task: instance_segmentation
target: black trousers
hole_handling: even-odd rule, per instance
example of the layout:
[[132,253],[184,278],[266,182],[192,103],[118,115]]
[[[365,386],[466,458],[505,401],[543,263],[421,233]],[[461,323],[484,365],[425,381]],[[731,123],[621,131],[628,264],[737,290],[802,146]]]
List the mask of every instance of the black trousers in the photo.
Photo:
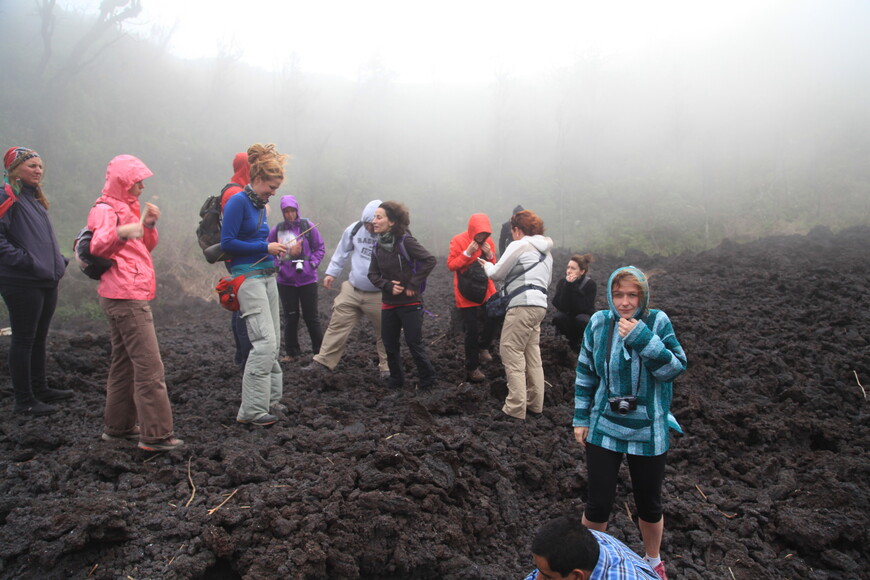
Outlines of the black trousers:
[[[597,523],[604,523],[608,521],[614,500],[618,473],[623,454],[609,450],[587,443],[585,449],[587,465],[589,494],[584,514],[588,520]],[[626,455],[638,517],[646,522],[655,523],[661,519],[662,515],[661,493],[667,457],[666,453],[656,456]]]
[[580,314],[573,316],[568,313],[559,311],[554,313],[552,321],[558,332],[566,337],[574,350],[579,350],[585,329],[589,323],[590,317],[588,314]]
[[298,340],[298,327],[301,305],[301,315],[307,327],[311,341],[313,354],[318,354],[323,338],[323,332],[320,324],[317,301],[318,291],[317,282],[298,287],[278,284],[278,291],[284,315],[284,341],[286,353],[291,356],[298,355],[300,351]]
[[479,350],[484,349],[490,349],[492,341],[499,324],[498,319],[486,316],[485,306],[458,308],[465,332],[465,366],[467,371],[473,371],[479,367]]
[[387,355],[387,359],[390,373],[389,385],[393,387],[401,387],[404,383],[404,368],[400,348],[400,337],[404,329],[405,340],[417,368],[420,385],[424,387],[432,386],[436,379],[435,370],[428,357],[423,340],[422,331],[423,314],[422,305],[402,306],[382,310],[382,338]]
[[46,344],[50,323],[56,308],[58,296],[58,287],[45,288],[5,285],[1,285],[0,291],[8,309],[12,334],[8,360],[16,406],[30,406],[37,400],[34,394],[47,388],[46,369]]

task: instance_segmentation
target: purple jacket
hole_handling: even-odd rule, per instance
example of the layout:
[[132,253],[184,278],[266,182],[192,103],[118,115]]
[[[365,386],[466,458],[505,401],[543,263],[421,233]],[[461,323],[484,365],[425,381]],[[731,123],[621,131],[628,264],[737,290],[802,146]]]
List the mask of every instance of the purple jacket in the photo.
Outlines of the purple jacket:
[[[282,215],[285,208],[291,207],[297,210],[297,219],[292,221],[284,220],[271,230],[267,238],[268,242],[277,242],[285,243],[290,239],[302,244],[302,253],[298,258],[290,257],[288,252],[284,259],[275,257],[275,263],[278,268],[277,282],[284,285],[298,287],[318,282],[317,269],[325,255],[325,244],[318,230],[314,227],[300,238],[295,238],[303,231],[314,224],[305,218],[299,218],[299,207],[296,198],[291,195],[286,195],[281,198],[281,205]],[[297,260],[301,260],[302,266],[301,270],[297,268]]]

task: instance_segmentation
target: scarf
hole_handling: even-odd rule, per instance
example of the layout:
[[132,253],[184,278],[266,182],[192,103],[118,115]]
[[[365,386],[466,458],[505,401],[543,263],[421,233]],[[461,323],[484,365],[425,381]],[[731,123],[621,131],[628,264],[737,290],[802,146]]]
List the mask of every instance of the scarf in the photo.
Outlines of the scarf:
[[378,245],[386,250],[386,251],[391,252],[393,251],[395,242],[395,238],[392,232],[388,232],[383,234],[378,234]]
[[267,200],[263,200],[259,195],[254,192],[249,183],[243,190],[256,209],[260,210],[265,208],[268,202]]

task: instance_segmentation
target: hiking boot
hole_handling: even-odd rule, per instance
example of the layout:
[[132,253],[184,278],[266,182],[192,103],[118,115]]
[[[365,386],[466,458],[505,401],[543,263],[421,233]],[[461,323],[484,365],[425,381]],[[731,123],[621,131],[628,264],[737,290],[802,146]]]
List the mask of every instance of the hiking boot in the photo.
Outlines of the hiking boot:
[[59,410],[55,406],[39,401],[35,401],[34,403],[24,406],[15,405],[14,414],[25,416],[43,416],[52,414]]
[[74,392],[72,390],[58,389],[47,387],[40,391],[34,390],[34,396],[40,401],[44,403],[51,403],[57,401],[69,399],[74,396]]
[[468,372],[467,376],[467,380],[471,382],[478,383],[483,382],[486,378],[483,372],[479,368],[472,371]]
[[137,427],[132,430],[124,434],[112,435],[106,432],[102,432],[101,439],[104,441],[138,441],[140,436],[140,429]]
[[183,445],[184,441],[173,437],[171,437],[157,442],[149,443],[140,441],[138,444],[138,448],[146,451],[159,452],[173,450]]
[[323,375],[328,374],[332,372],[329,368],[322,364],[316,361],[312,360],[308,365],[301,367],[301,370],[309,374],[313,377],[317,377]]
[[480,349],[479,352],[479,360],[482,362],[492,362],[493,358],[489,350],[487,349]]
[[257,426],[268,426],[272,425],[278,421],[278,417],[277,416],[267,413],[257,418],[252,420],[245,420],[237,419],[237,422],[245,424],[249,424]]

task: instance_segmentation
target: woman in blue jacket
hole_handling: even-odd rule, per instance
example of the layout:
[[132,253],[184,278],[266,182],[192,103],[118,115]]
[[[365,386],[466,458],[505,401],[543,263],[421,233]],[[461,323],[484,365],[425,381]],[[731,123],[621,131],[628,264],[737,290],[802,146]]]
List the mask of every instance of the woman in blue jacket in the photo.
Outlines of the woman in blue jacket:
[[5,182],[0,196],[0,291],[9,312],[12,336],[9,352],[9,365],[15,401],[14,413],[21,415],[48,415],[58,410],[50,403],[73,397],[73,391],[49,388],[46,377],[46,344],[49,327],[57,302],[59,281],[64,274],[67,261],[61,253],[48,213],[49,202],[42,191],[43,164],[38,152],[22,147],[12,147],[4,154]]
[[248,150],[251,181],[244,189],[230,198],[224,208],[221,236],[221,249],[233,257],[229,261],[231,276],[245,276],[238,292],[241,316],[245,323],[252,346],[245,364],[242,387],[242,400],[237,416],[237,422],[261,426],[273,425],[279,419],[271,412],[279,405],[283,392],[283,374],[278,359],[280,343],[280,309],[274,262],[270,257],[283,255],[287,250],[284,244],[268,241],[267,204],[284,180],[284,164],[288,156],[278,153],[273,145],[254,144]]

